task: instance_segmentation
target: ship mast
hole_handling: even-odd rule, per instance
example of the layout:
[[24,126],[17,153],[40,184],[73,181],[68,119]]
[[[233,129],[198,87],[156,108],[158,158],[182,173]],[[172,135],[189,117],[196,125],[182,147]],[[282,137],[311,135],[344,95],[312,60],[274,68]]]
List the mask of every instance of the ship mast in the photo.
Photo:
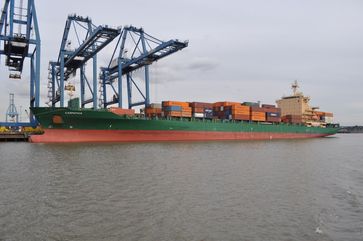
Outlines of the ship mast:
[[293,91],[293,95],[295,96],[299,94],[299,92],[297,91],[299,87],[297,80],[296,80],[292,83],[292,87],[291,87]]

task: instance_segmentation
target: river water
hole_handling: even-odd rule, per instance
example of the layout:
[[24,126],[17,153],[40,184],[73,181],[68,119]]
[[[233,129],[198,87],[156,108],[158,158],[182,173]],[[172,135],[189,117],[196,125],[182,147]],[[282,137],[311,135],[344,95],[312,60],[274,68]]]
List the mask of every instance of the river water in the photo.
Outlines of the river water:
[[21,143],[0,143],[0,241],[37,240],[78,240],[82,241],[117,240],[185,240],[189,241],[270,240],[282,241],[287,240],[339,240],[350,241],[363,240],[363,134],[341,134],[334,137],[303,140],[175,143],[101,144],[54,145]]

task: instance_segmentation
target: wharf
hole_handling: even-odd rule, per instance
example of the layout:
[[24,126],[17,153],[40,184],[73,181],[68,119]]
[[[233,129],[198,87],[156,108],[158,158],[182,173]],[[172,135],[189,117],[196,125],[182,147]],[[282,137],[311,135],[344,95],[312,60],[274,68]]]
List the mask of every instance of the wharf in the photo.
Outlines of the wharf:
[[0,142],[28,142],[28,135],[25,133],[0,133]]

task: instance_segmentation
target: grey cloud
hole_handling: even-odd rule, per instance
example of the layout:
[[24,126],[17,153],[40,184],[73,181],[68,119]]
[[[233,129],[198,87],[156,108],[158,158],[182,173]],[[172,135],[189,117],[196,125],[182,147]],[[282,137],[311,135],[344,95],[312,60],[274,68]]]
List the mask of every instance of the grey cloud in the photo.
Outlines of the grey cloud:
[[200,71],[202,72],[207,71],[211,71],[215,70],[218,66],[218,62],[215,60],[209,58],[203,57],[199,57],[201,58],[196,58],[191,60],[187,65],[187,69],[188,68],[194,71]]

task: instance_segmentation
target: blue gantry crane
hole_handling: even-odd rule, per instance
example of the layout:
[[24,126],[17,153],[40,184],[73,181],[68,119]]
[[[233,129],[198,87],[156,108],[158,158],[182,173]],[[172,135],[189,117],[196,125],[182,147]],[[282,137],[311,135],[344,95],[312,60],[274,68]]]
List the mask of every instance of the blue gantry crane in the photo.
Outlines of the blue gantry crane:
[[[100,93],[100,105],[104,108],[112,104],[118,104],[119,107],[122,107],[122,84],[123,76],[126,76],[127,95],[128,103],[128,108],[143,105],[148,106],[150,103],[149,87],[150,83],[149,66],[154,62],[159,60],[188,46],[188,42],[186,41],[182,42],[177,40],[162,41],[144,32],[143,28],[138,28],[131,26],[125,26],[122,30],[112,56],[107,67],[102,67],[100,75]],[[142,70],[144,67],[143,82],[144,86],[139,85],[133,76],[136,70]],[[142,100],[134,101],[135,91]],[[111,97],[107,95],[107,89],[111,89],[113,93]],[[118,51],[118,57],[115,57]]]
[[[66,87],[65,83],[71,76],[76,75],[76,71],[80,69],[80,90],[81,105],[83,108],[86,104],[93,103],[93,108],[97,108],[97,85],[98,81],[97,68],[97,53],[100,51],[119,35],[121,29],[104,26],[97,26],[93,24],[91,19],[87,17],[83,17],[75,15],[72,15],[67,18],[58,57],[57,61],[52,61],[49,63],[48,88],[49,105],[55,106],[57,102],[60,102],[60,107],[64,107],[64,91]],[[93,83],[89,82],[86,76],[86,62],[92,58],[93,60]],[[87,86],[92,97],[87,99],[86,96],[86,88]],[[75,47],[71,40],[71,31],[76,39]]]
[[[39,107],[40,89],[40,67],[41,43],[37,17],[34,0],[5,0],[0,19],[0,56],[5,55],[5,64],[9,69],[9,78],[20,79],[23,71],[25,58],[30,58],[30,107]],[[30,114],[30,122],[35,124],[35,120]],[[24,126],[23,122],[18,124]]]

